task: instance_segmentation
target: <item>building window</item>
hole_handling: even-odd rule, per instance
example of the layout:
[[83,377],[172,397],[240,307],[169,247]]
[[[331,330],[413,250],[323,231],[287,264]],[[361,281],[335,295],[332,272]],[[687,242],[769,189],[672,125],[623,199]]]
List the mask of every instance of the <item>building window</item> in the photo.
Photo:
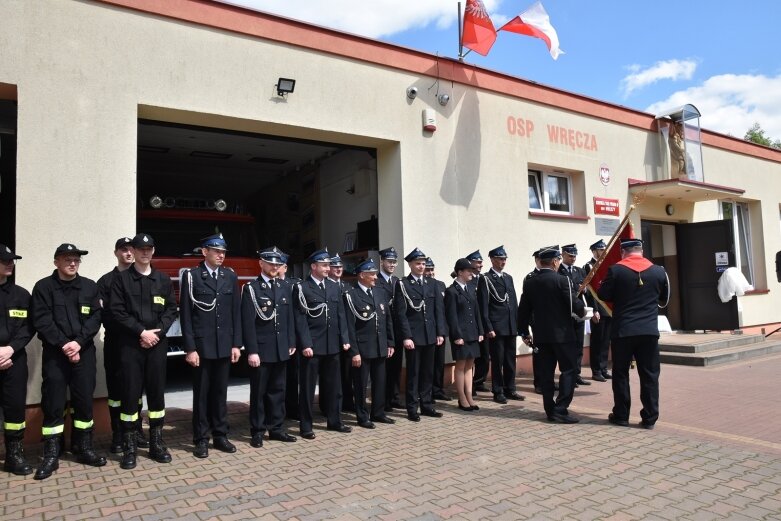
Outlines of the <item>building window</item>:
[[730,219],[733,221],[734,239],[736,254],[736,260],[737,266],[750,284],[754,284],[754,274],[751,229],[749,211],[749,205],[743,202],[725,201],[721,201],[721,217],[726,220]]
[[537,170],[528,170],[528,185],[529,206],[530,210],[536,210],[549,213],[572,215],[572,179],[570,174],[559,172],[549,172]]

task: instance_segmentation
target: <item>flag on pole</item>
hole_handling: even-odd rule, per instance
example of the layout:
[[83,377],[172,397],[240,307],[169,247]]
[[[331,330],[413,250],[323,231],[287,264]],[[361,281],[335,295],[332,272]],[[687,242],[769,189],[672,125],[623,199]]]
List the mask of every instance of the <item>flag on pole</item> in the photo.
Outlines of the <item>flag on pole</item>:
[[557,59],[559,55],[565,53],[559,47],[559,40],[555,28],[551,25],[549,16],[539,0],[530,7],[519,15],[512,19],[499,29],[533,37],[542,39],[546,44],[553,59]]
[[467,0],[465,8],[464,16],[462,40],[462,45],[484,56],[486,56],[496,40],[496,31],[482,0]]
[[632,206],[617,230],[611,239],[606,250],[602,257],[598,260],[598,264],[590,271],[584,284],[595,300],[605,307],[612,316],[612,304],[603,301],[598,298],[597,292],[603,281],[606,277],[609,268],[621,260],[621,239],[635,238],[633,227],[628,217],[634,207]]

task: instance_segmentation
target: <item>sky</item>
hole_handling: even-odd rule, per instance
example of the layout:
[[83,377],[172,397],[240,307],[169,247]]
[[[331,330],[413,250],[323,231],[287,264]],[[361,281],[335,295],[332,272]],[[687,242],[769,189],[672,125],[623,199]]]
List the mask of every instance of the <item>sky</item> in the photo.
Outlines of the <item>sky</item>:
[[[715,0],[541,0],[557,33],[564,54],[554,61],[542,40],[502,31],[486,58],[472,51],[464,59],[468,63],[585,96],[655,114],[689,103],[699,108],[703,128],[741,138],[756,121],[770,138],[781,139],[781,63],[778,46],[781,41],[781,0],[719,1]],[[454,0],[223,0],[230,3],[451,58],[458,58],[458,2]],[[531,6],[535,0],[482,0],[496,28]]]

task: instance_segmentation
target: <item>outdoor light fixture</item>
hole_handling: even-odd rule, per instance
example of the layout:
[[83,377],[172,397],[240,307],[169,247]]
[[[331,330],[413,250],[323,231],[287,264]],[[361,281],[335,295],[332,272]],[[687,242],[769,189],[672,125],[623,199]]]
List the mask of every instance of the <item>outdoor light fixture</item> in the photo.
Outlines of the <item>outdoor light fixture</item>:
[[449,103],[450,99],[450,95],[442,93],[438,97],[438,101],[441,106],[445,106]]
[[407,88],[406,92],[407,96],[408,99],[413,100],[417,97],[418,92],[418,88],[413,86],[408,88]]
[[282,97],[286,97],[287,94],[294,92],[295,85],[296,81],[295,79],[283,78],[280,77],[277,84],[275,86],[277,90],[277,94]]

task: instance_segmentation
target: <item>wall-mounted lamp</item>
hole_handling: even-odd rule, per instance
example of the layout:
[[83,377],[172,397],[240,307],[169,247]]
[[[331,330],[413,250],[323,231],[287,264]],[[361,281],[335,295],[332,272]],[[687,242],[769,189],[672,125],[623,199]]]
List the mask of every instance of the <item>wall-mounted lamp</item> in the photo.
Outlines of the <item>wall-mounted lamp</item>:
[[417,87],[412,86],[412,87],[407,88],[406,92],[408,99],[413,100],[417,97],[418,91]]
[[665,211],[668,216],[672,216],[675,212],[675,207],[671,204],[667,204],[665,208]]
[[277,94],[282,97],[286,97],[287,94],[294,92],[295,85],[296,81],[295,79],[283,78],[280,77],[277,84],[275,86],[277,90]]
[[449,103],[450,99],[450,95],[442,93],[438,97],[438,101],[441,106],[445,106]]

